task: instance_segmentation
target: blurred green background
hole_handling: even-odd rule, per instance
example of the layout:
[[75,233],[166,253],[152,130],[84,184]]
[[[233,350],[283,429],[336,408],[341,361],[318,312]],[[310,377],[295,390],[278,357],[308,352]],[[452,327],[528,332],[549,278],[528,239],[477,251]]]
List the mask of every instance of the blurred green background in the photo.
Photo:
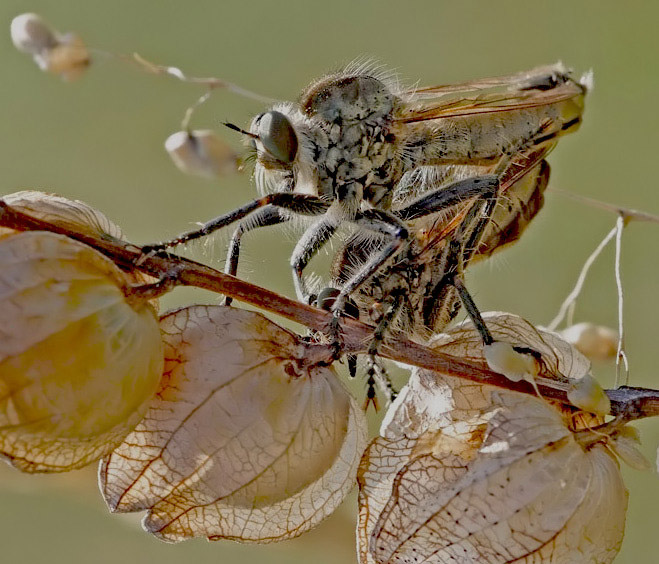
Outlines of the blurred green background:
[[[659,214],[659,190],[655,170],[659,145],[659,57],[659,4],[639,1],[522,1],[476,2],[363,0],[248,2],[198,0],[194,2],[116,0],[36,1],[1,0],[0,21],[6,30],[0,44],[0,65],[4,69],[0,100],[2,194],[29,187],[50,191],[89,202],[115,220],[135,242],[151,242],[172,236],[255,196],[248,174],[212,182],[185,176],[173,167],[162,147],[166,137],[178,128],[185,109],[202,91],[165,77],[148,76],[114,59],[99,56],[85,77],[69,84],[39,72],[30,59],[12,49],[8,29],[12,17],[27,10],[39,13],[61,31],[75,30],[94,48],[126,54],[136,51],[152,61],[179,66],[192,74],[219,76],[274,98],[293,99],[309,80],[365,54],[397,71],[404,82],[432,85],[508,73],[559,60],[580,71],[595,69],[595,88],[588,100],[584,126],[579,133],[563,140],[550,159],[553,168],[551,186]],[[0,467],[0,542],[3,561],[16,563],[51,562],[312,562],[322,564],[354,562],[354,495],[336,514],[312,533],[279,545],[257,546],[191,541],[174,546],[163,544],[140,531],[137,517],[109,516],[95,487],[94,469],[58,476],[25,477],[7,467]],[[571,288],[585,258],[614,223],[615,216],[569,200],[558,194],[549,194],[546,208],[517,246],[472,270],[468,281],[481,309],[513,311],[537,323],[548,323]],[[659,387],[656,367],[659,278],[659,225],[634,223],[625,231],[622,266],[626,294],[625,317],[632,385]],[[656,563],[659,539],[656,531],[659,484],[656,474],[623,469],[630,492],[628,531],[618,563]],[[286,261],[294,240],[289,233],[272,228],[246,237],[241,275],[289,295],[293,293]],[[592,270],[576,318],[616,326],[616,302],[611,248]],[[245,126],[262,105],[219,91],[194,117],[193,126],[218,128],[224,119]],[[659,434],[659,421],[640,422],[646,455],[654,461]],[[216,298],[180,291],[166,302],[170,305]],[[196,255],[222,265],[224,240],[219,238],[214,254],[200,247]],[[610,385],[611,367],[600,367],[597,373]],[[239,138],[227,130],[220,134],[238,148]]]

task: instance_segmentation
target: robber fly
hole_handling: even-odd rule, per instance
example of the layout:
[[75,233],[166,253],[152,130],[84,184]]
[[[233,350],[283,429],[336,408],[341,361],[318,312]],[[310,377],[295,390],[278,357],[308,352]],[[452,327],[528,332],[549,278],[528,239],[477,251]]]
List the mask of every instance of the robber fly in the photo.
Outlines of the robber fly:
[[[492,202],[518,156],[553,144],[557,138],[576,129],[580,124],[586,86],[572,79],[568,71],[560,64],[513,75],[448,86],[403,90],[394,81],[363,69],[350,69],[315,81],[302,94],[297,103],[281,103],[254,118],[248,132],[232,125],[249,139],[256,154],[255,181],[263,196],[168,242],[144,248],[148,251],[159,251],[205,235],[240,220],[230,242],[226,271],[236,274],[242,235],[255,227],[284,223],[305,216],[312,219],[295,246],[290,262],[298,299],[309,302],[312,298],[304,274],[305,266],[342,225],[350,224],[377,242],[364,254],[352,240],[343,248],[344,263],[358,266],[342,270],[350,275],[341,280],[340,289],[332,305],[336,323],[348,298],[404,250],[413,248],[407,242],[418,238],[417,220],[443,213],[466,201]],[[452,167],[463,167],[468,176],[453,182],[433,182],[433,174],[443,174]],[[462,244],[471,244],[458,229],[453,238],[460,234]],[[425,175],[423,181],[411,182],[415,176]]]
[[[366,402],[378,406],[374,387],[377,381],[385,394],[392,397],[392,390],[383,368],[376,359],[378,348],[389,332],[398,332],[422,343],[446,327],[464,305],[486,344],[491,344],[492,338],[462,281],[465,269],[471,264],[515,242],[542,207],[551,169],[544,159],[557,143],[551,140],[515,156],[506,163],[496,191],[464,201],[443,212],[415,217],[409,206],[394,202],[391,212],[398,217],[405,218],[410,234],[402,249],[351,295],[349,315],[376,326],[368,350],[368,372]],[[319,293],[321,303],[339,294],[339,290],[383,243],[382,239],[365,238],[363,233],[357,233],[346,240],[335,256],[331,270],[332,286]],[[427,190],[427,184],[456,187],[488,171],[488,167],[451,166],[419,169],[401,181],[412,192]]]

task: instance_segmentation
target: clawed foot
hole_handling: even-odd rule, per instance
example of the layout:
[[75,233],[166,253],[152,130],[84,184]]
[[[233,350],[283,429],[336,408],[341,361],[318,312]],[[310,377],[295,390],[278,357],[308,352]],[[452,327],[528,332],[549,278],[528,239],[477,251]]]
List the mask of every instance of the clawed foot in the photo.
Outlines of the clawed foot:
[[340,359],[343,346],[343,338],[340,323],[340,314],[334,312],[332,319],[328,327],[327,334],[330,340],[330,345],[333,351],[333,355],[335,359]]
[[363,406],[365,412],[371,403],[377,412],[379,407],[376,388],[379,388],[381,393],[386,397],[386,405],[390,405],[395,399],[397,394],[385,369],[379,362],[376,356],[369,354],[367,358],[368,367],[367,374],[367,391],[365,400]]
[[[348,317],[359,320],[359,310],[355,302],[343,296],[338,289],[329,287],[322,290],[315,299],[315,305],[320,308],[333,313],[332,319],[328,327],[327,332],[336,359],[340,358],[343,348],[343,339],[340,322],[341,317]],[[377,389],[386,397],[387,405],[395,399],[396,393],[385,370],[377,358],[378,346],[383,341],[379,334],[374,336],[368,350],[367,371],[367,389],[363,409],[366,410],[371,404],[377,412],[379,408]],[[357,357],[353,355],[346,355],[349,373],[351,377],[355,377],[357,368]]]
[[180,243],[176,240],[152,244],[142,246],[141,249],[142,254],[145,255],[159,254],[164,252],[178,245]]
[[[349,317],[355,319],[359,319],[359,310],[356,304],[351,300],[342,296],[340,290],[330,287],[320,291],[315,300],[316,307],[332,312],[333,316],[327,330],[327,334],[330,340],[330,344],[333,348],[336,359],[340,358],[343,348],[343,339],[340,322],[342,317]],[[352,360],[348,358],[349,371],[356,371],[356,360]]]

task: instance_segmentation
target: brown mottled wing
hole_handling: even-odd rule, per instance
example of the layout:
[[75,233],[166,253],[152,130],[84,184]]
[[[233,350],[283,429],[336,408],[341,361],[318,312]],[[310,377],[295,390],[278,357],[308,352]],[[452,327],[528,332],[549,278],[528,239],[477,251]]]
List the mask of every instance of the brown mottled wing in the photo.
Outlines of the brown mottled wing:
[[544,193],[549,181],[550,167],[546,160],[542,160],[539,164],[527,170],[525,174],[513,183],[506,192],[502,194],[501,203],[484,234],[473,260],[489,257],[495,252],[517,241],[530,223],[541,209],[544,203]]

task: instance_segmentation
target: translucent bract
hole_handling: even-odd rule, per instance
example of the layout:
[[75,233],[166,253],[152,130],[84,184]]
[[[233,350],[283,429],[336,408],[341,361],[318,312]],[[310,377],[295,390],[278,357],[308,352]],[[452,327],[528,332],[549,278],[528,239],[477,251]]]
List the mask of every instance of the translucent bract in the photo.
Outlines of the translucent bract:
[[36,218],[53,223],[61,227],[106,238],[117,239],[123,239],[124,236],[120,227],[107,218],[103,213],[78,200],[73,200],[53,194],[30,190],[26,190],[3,196],[2,200],[19,211]]
[[[3,196],[2,200],[15,209],[34,218],[49,222],[66,229],[91,235],[102,239],[123,240],[124,235],[120,227],[108,218],[105,214],[78,200],[73,200],[54,194],[45,193],[40,191],[25,190]],[[143,284],[155,282],[155,279],[139,271],[136,270],[124,273],[130,282],[136,284]],[[0,227],[0,234],[14,232],[9,229]],[[151,300],[151,304],[157,308],[157,300]]]
[[[595,432],[574,424],[575,419],[547,402],[532,396],[499,390],[425,370],[416,369],[387,414],[380,433],[364,455],[359,474],[360,493],[359,554],[361,563],[542,563],[611,562],[619,550],[624,530],[627,496],[618,464],[609,447],[627,433],[617,430]],[[583,357],[554,335],[536,330],[523,320],[507,314],[486,315],[486,321],[495,338],[504,339],[517,346],[532,346],[541,353],[544,376],[553,370],[558,378],[571,378],[583,374]],[[460,350],[470,359],[484,362],[483,348],[472,326],[464,325],[433,343],[440,351],[453,354]],[[591,426],[598,423],[597,419],[586,415]]]
[[156,399],[142,422],[101,465],[101,487],[110,510],[122,512],[148,510],[143,527],[165,540],[176,541],[201,535],[213,540],[226,538],[248,542],[270,542],[300,535],[332,512],[354,485],[358,464],[367,440],[364,416],[336,376],[314,350],[321,350],[327,362],[327,348],[310,346],[257,313],[219,306],[192,306],[164,316],[161,323],[166,344],[164,377]]
[[149,304],[126,299],[125,291],[131,281],[113,263],[91,248],[57,234],[36,231],[21,233],[4,232],[0,237],[0,364],[0,453],[21,470],[31,472],[53,472],[69,470],[90,463],[110,451],[139,421],[156,388],[162,372],[163,350],[156,314]]

